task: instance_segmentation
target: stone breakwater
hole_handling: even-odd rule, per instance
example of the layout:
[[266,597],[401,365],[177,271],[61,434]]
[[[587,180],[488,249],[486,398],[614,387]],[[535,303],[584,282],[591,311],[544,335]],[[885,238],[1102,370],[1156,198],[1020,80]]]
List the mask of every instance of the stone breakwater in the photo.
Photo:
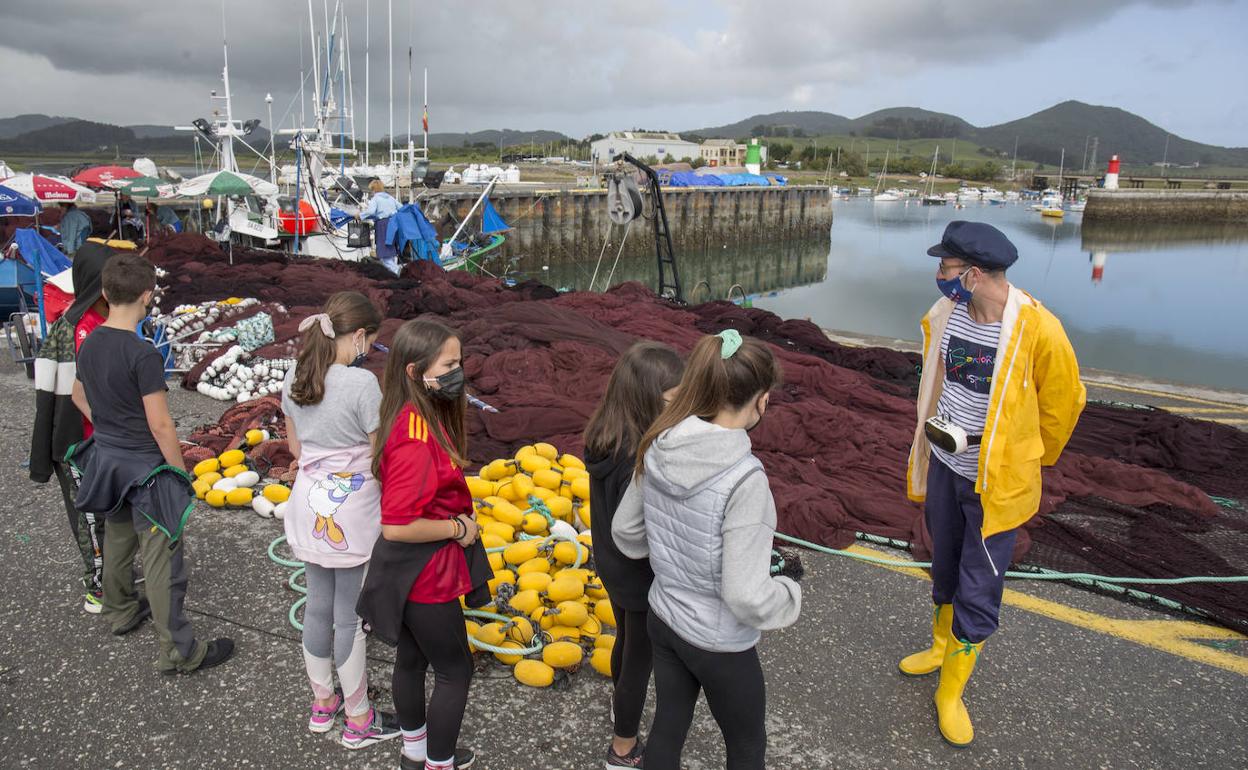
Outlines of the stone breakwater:
[[1248,192],[1240,191],[1091,190],[1083,217],[1084,222],[1113,222],[1218,223],[1248,223]]
[[[674,248],[677,254],[757,241],[766,242],[823,237],[829,238],[833,217],[831,193],[826,186],[792,186],[761,188],[666,188],[662,191]],[[624,226],[610,226],[605,189],[556,191],[526,190],[495,191],[491,195],[492,204],[512,227],[502,251],[506,256],[543,257],[550,265],[593,260],[603,249],[604,239],[609,241],[612,259],[624,233]],[[461,221],[475,201],[476,193],[439,193],[422,205],[435,225],[447,210]],[[627,258],[654,255],[653,228],[648,218],[634,221],[620,257]],[[648,194],[643,191],[646,217],[654,213]]]

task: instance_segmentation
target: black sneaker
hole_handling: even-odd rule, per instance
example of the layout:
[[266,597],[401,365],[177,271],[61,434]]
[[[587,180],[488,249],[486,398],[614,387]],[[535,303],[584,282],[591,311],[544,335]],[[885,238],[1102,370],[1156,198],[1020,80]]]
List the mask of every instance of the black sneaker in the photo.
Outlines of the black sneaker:
[[644,745],[639,739],[631,750],[626,755],[622,756],[616,753],[613,746],[609,746],[605,765],[606,770],[613,770],[619,768],[643,768]]
[[[465,770],[473,766],[475,762],[475,753],[470,749],[461,747],[457,747],[455,752],[454,767],[457,770]],[[408,758],[405,754],[401,754],[401,770],[423,770],[426,766],[425,761],[418,761]]]
[[123,636],[137,629],[145,620],[151,616],[151,612],[149,603],[145,597],[138,601],[138,609],[132,619],[123,625],[112,630],[112,634],[116,636]]
[[212,668],[223,663],[232,657],[235,647],[233,639],[222,637],[209,642],[207,650],[203,659],[195,671],[199,671]]
[[232,639],[222,637],[209,642],[203,659],[198,667],[189,671],[183,671],[177,667],[161,670],[161,674],[171,676],[177,674],[190,674],[217,666],[223,663],[233,655],[234,649],[234,643]]
[[349,749],[360,749],[382,741],[390,740],[401,735],[401,729],[396,716],[392,713],[372,708],[371,719],[366,726],[358,726],[352,723],[348,717],[344,722],[340,742],[345,747]]

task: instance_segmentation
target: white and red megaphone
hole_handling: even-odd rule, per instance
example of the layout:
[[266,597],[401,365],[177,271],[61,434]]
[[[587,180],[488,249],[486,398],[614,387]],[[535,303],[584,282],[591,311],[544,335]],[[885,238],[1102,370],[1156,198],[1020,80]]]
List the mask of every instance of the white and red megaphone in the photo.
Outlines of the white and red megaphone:
[[1113,155],[1109,161],[1106,175],[1105,175],[1103,188],[1109,190],[1114,190],[1118,189],[1120,161],[1118,155]]

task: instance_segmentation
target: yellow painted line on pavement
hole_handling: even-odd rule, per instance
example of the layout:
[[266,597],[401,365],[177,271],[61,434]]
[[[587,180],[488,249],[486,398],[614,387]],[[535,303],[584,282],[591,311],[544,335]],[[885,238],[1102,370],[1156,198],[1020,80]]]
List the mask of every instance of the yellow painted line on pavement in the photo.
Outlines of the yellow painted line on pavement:
[[1235,404],[1179,394],[1158,390],[1141,388],[1094,380],[1085,380],[1085,384],[1097,387],[1133,393],[1186,402],[1248,411],[1248,407]]
[[[1191,621],[1173,620],[1126,620],[1112,618],[1006,588],[1003,593],[1003,604],[1057,620],[1071,625],[1118,638],[1242,675],[1248,677],[1248,657],[1198,644],[1197,640],[1242,641],[1248,639],[1241,633],[1221,627]],[[921,568],[875,565],[923,579],[930,580],[928,574]],[[858,545],[852,545],[845,550],[878,558],[887,553]]]
[[1172,406],[1168,407],[1164,407],[1167,411],[1185,414],[1235,414],[1248,412],[1248,408],[1234,406],[1212,407],[1189,407]]

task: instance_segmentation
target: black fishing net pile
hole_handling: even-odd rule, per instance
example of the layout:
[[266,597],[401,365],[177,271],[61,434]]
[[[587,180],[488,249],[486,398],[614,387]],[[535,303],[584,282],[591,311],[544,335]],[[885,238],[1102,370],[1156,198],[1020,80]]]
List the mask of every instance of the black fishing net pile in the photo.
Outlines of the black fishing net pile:
[[[380,341],[388,343],[401,320],[430,314],[460,330],[464,345],[464,366],[471,391],[500,412],[470,411],[470,456],[476,464],[510,454],[523,444],[546,439],[564,451],[581,452],[580,432],[602,393],[616,357],[638,338],[658,339],[686,353],[701,335],[731,327],[771,343],[785,370],[785,381],[752,441],[767,470],[777,503],[781,531],[833,547],[846,547],[859,531],[909,541],[920,559],[929,551],[920,507],[905,498],[906,462],[915,423],[919,357],[883,349],[848,348],[828,340],[814,324],[720,302],[685,308],[662,300],[639,284],[624,284],[602,294],[557,292],[533,282],[514,287],[463,272],[447,273],[427,263],[410,264],[397,279],[376,265],[291,259],[283,255],[235,248],[232,267],[217,246],[198,235],[171,238],[148,255],[172,275],[168,302],[195,302],[232,296],[254,296],[289,308],[273,350],[287,350],[294,325],[336,291],[355,288],[373,298],[388,316]],[[1224,426],[1152,410],[1090,404],[1059,464],[1045,470],[1041,511],[1020,533],[1014,559],[1045,568],[1125,576],[1235,575],[1247,573],[1248,434]],[[1144,589],[1200,609],[1224,624],[1248,630],[1248,589],[1242,584],[1195,584]],[[379,353],[366,364],[377,373],[385,363]]]

